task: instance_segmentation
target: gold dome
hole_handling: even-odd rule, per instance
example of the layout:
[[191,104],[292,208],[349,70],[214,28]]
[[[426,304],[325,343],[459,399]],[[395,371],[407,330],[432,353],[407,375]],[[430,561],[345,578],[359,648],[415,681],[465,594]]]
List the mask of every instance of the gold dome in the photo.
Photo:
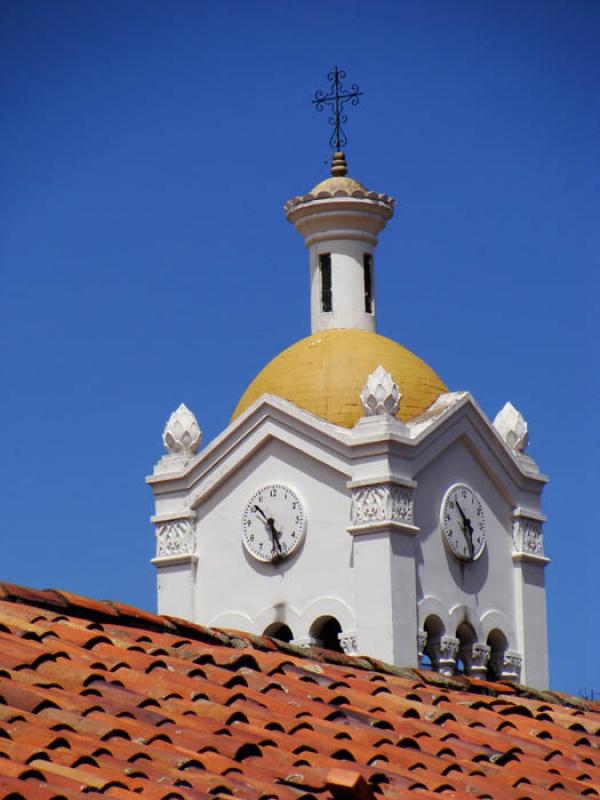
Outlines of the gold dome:
[[350,329],[336,329],[316,333],[293,344],[272,360],[249,385],[235,409],[232,419],[236,418],[262,395],[268,393],[281,397],[332,423],[350,428],[364,415],[359,396],[369,374],[380,364],[388,371],[398,385],[402,396],[399,417],[406,421],[420,414],[432,404],[440,394],[448,391],[445,385],[429,366],[411,352],[394,341],[369,331]]

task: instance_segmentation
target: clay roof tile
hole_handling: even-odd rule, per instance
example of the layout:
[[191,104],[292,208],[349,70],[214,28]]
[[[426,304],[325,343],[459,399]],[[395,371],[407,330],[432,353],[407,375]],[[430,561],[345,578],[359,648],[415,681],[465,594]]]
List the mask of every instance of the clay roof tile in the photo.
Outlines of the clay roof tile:
[[416,791],[424,799],[448,795],[459,800],[541,800],[600,796],[600,706],[576,698],[522,687],[395,667],[370,658],[355,658],[314,648],[307,650],[237,631],[216,631],[178,619],[156,616],[119,603],[103,603],[63,592],[31,590],[0,583],[0,800],[23,798],[38,800],[75,800],[95,794],[123,800],[191,800],[208,797],[291,800],[302,798],[372,800],[376,797],[399,798]]

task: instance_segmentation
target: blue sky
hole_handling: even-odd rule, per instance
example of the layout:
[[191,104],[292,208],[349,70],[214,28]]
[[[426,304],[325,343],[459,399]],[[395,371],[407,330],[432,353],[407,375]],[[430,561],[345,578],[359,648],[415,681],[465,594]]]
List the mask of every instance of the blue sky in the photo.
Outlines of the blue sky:
[[378,254],[378,329],[424,357],[453,390],[469,389],[490,418],[509,398],[529,420],[531,452],[551,480],[545,494],[546,548],[553,561],[547,572],[552,686],[566,691],[600,690],[597,588],[600,558],[598,501],[598,314],[600,131],[600,6],[592,0],[411,2],[265,3],[4,0],[0,4],[0,169],[0,335],[4,378],[0,409],[4,427],[0,486],[5,540],[0,579],[40,587],[54,587],[154,608],[152,497],[143,480],[161,453],[160,432],[169,413],[183,400],[196,414],[207,442],[225,426],[245,386],[272,356],[310,331],[306,253],[300,237],[285,220],[281,204],[327,175],[329,129],[310,101],[335,62],[366,92],[350,113],[347,154],[351,176],[398,199],[396,215],[381,238]]

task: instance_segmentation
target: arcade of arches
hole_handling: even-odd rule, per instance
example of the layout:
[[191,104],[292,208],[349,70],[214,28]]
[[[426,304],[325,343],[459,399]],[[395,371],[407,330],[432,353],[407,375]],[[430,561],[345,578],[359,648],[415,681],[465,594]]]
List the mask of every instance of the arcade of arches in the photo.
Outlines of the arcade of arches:
[[422,668],[429,668],[446,675],[462,674],[489,680],[519,680],[521,668],[521,657],[517,654],[509,651],[507,637],[497,627],[490,632],[485,643],[478,641],[475,631],[468,622],[461,622],[457,627],[454,635],[448,635],[441,620],[436,615],[431,615],[425,620],[424,629],[418,633],[419,662]]
[[264,635],[302,647],[308,647],[315,646],[338,652],[343,652],[350,655],[356,654],[356,635],[354,631],[344,632],[339,622],[334,616],[321,616],[314,621],[310,628],[309,635],[303,638],[296,638],[288,625],[280,622],[273,623],[265,629]]
[[[478,642],[474,628],[467,622],[461,622],[456,629],[455,635],[448,635],[441,620],[436,615],[430,615],[425,622],[423,630],[418,632],[419,664],[421,668],[434,670],[446,675],[462,674],[489,680],[519,680],[521,660],[517,654],[509,652],[507,637],[497,628],[490,631],[486,643]],[[352,654],[356,653],[356,636],[352,633],[344,633],[338,620],[331,616],[321,616],[313,623],[308,638],[296,639],[290,627],[286,623],[277,622],[270,625],[264,630],[264,635],[286,642],[306,647],[317,646],[330,650]]]

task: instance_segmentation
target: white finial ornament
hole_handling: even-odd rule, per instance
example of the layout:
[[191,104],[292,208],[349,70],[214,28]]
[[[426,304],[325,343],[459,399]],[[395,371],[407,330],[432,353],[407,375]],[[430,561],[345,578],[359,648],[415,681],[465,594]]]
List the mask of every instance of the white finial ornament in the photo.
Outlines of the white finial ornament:
[[526,421],[517,409],[508,401],[497,415],[493,424],[497,431],[503,439],[513,450],[524,451],[528,443],[528,426]]
[[190,456],[196,452],[200,446],[202,434],[194,415],[182,402],[177,409],[172,413],[167,422],[162,436],[164,445],[169,455],[186,455]]
[[360,399],[366,416],[385,415],[396,416],[400,406],[401,394],[397,385],[391,376],[382,366],[378,366],[369,376],[360,394]]

